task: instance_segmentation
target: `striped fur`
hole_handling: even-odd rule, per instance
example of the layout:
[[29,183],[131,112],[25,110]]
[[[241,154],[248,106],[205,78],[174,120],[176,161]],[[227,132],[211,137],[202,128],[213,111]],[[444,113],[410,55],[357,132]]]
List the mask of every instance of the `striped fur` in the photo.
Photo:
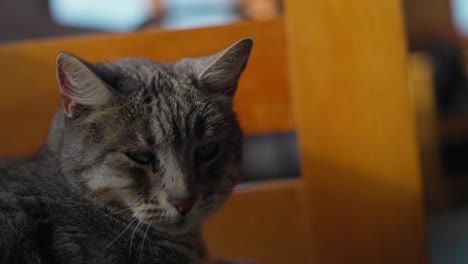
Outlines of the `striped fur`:
[[[87,230],[79,243],[74,240],[75,234],[59,240],[53,232],[46,237],[51,249],[60,251],[61,243],[70,243],[76,246],[77,259],[94,256],[92,263],[136,263],[132,252],[133,236],[139,240],[140,261],[163,263],[196,263],[202,248],[199,236],[201,223],[224,203],[236,183],[240,169],[242,138],[241,130],[232,109],[232,98],[252,47],[252,39],[246,38],[211,56],[183,59],[175,63],[158,62],[142,58],[129,58],[103,63],[90,63],[67,53],[61,53],[57,60],[57,74],[65,107],[56,114],[46,145],[35,157],[0,172],[0,201],[11,207],[19,206],[18,199],[8,197],[37,191],[40,202],[46,204],[43,214],[53,216],[49,223],[55,231],[63,227]],[[21,234],[26,226],[35,226],[35,217],[22,210],[18,224],[10,221],[0,207],[0,228],[4,229],[3,225],[17,224]],[[184,216],[169,201],[189,199],[193,202],[191,210]],[[119,240],[119,232],[125,233],[131,229],[130,256],[116,252],[129,244]],[[134,158],[135,153],[151,157],[147,163]],[[10,241],[4,245],[0,238],[0,249],[5,249]],[[106,253],[103,247],[105,243],[111,249]],[[36,237],[30,237],[32,248]],[[58,257],[52,263],[63,263]],[[49,261],[39,260],[33,263],[44,263]],[[57,226],[53,219],[61,219]],[[41,255],[27,256],[40,259]],[[82,263],[74,260],[66,263]],[[22,258],[15,255],[12,260]]]

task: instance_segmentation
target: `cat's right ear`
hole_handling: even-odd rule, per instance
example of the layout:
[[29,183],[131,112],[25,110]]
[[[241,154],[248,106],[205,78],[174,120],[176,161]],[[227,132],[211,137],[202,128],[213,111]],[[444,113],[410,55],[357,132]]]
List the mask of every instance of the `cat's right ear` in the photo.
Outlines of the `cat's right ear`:
[[57,69],[57,78],[61,94],[64,111],[68,117],[76,117],[79,113],[80,106],[86,106],[93,107],[105,104],[111,99],[111,92],[104,81],[96,75],[88,65],[78,58],[66,52],[62,52],[57,55],[56,61]]

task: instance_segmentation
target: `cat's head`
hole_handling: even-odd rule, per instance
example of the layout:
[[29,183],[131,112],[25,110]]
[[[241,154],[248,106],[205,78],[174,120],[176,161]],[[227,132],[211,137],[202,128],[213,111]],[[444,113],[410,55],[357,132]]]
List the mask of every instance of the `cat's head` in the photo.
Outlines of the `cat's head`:
[[232,108],[232,101],[240,76],[246,65],[253,43],[251,38],[245,38],[213,55],[194,58],[185,58],[175,63],[156,62],[141,58],[130,58],[104,63],[89,63],[67,53],[60,53],[57,58],[57,76],[62,97],[63,113],[66,117],[59,157],[62,169],[69,180],[86,194],[118,210],[126,209],[140,221],[170,233],[181,233],[189,231],[221,206],[236,183],[241,161],[241,131]]

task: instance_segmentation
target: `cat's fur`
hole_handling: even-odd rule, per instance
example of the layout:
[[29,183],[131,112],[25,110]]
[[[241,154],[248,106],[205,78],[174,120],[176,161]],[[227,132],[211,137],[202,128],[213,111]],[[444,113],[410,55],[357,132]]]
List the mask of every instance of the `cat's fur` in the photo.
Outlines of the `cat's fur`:
[[[236,182],[240,167],[241,153],[241,131],[232,109],[232,100],[241,74],[247,62],[252,46],[252,39],[246,38],[213,55],[196,58],[186,58],[174,63],[156,62],[141,58],[132,58],[104,63],[89,63],[64,52],[57,56],[57,76],[64,106],[55,115],[46,144],[37,154],[26,160],[11,162],[0,169],[0,263],[162,263],[200,263],[206,259],[200,235],[200,227],[204,219],[216,211],[227,198]],[[180,209],[174,201],[183,201],[184,208]]]

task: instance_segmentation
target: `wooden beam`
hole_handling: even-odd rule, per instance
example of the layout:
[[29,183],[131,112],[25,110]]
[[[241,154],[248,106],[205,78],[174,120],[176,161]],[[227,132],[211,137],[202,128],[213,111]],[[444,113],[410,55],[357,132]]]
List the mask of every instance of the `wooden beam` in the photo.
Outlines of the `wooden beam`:
[[304,179],[307,206],[311,227],[311,249],[314,263],[326,264],[353,263],[385,264],[404,263],[413,264],[425,262],[422,191],[414,120],[411,111],[406,75],[405,42],[399,1],[389,0],[361,0],[357,1],[341,0],[326,1],[320,0],[287,0],[286,12],[293,106],[302,154],[302,175]]

